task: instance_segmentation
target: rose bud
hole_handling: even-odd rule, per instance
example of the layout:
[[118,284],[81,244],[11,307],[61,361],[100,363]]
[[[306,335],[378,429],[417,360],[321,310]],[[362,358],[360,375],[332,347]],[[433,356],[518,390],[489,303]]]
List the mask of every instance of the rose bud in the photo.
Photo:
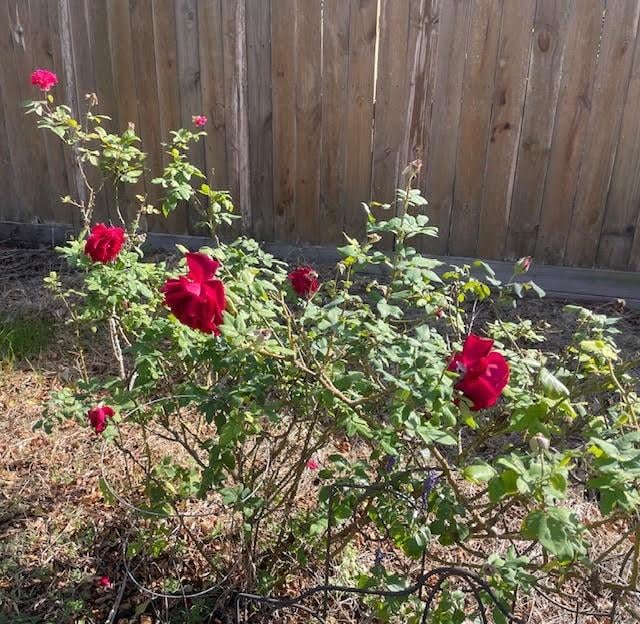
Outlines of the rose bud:
[[539,433],[530,438],[529,445],[532,452],[537,452],[548,451],[550,447],[550,441],[543,434]]

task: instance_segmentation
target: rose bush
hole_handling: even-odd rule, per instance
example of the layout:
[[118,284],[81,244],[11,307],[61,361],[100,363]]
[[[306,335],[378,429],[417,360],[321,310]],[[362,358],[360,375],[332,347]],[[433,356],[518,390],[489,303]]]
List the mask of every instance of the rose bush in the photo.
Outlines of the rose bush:
[[[133,126],[118,134],[105,129],[109,119],[94,112],[96,98],[90,96],[83,124],[50,97],[27,104],[28,112],[71,147],[82,169],[90,167],[116,187],[114,215],[134,214],[113,226],[93,225],[96,190],[86,175],[86,199],[64,199],[78,208],[85,227],[60,251],[82,274],[82,284],[67,288],[55,273],[47,281],[65,305],[80,340],[77,381],[53,397],[41,426],[49,430],[64,417],[87,421],[114,452],[132,453],[125,441],[141,436],[135,459],[145,469],[143,491],[128,492],[136,504],[168,516],[195,500],[215,500],[239,523],[227,537],[236,554],[225,562],[229,583],[249,589],[280,592],[293,576],[313,575],[325,551],[329,499],[336,523],[329,553],[334,575],[364,587],[402,587],[410,584],[421,561],[464,565],[480,571],[497,594],[510,603],[521,593],[539,589],[562,596],[564,583],[617,595],[624,601],[635,592],[639,564],[638,541],[625,548],[628,566],[615,578],[603,566],[608,551],[594,538],[600,528],[617,522],[622,536],[634,535],[632,520],[639,506],[640,446],[637,382],[615,343],[615,319],[570,305],[575,324],[572,339],[563,351],[544,350],[545,335],[529,321],[515,322],[505,316],[521,295],[541,292],[531,281],[522,281],[531,260],[522,259],[505,285],[483,261],[455,267],[419,253],[410,240],[438,235],[425,213],[426,201],[413,185],[421,164],[415,161],[405,170],[406,184],[391,205],[366,204],[366,239],[346,238],[334,278],[321,280],[313,267],[289,268],[245,236],[226,243],[216,233],[231,221],[232,201],[187,160],[189,146],[205,134],[182,129],[171,133],[167,148],[170,162],[147,185],[161,191],[158,203],[124,190],[140,181],[146,161]],[[211,245],[195,253],[179,247],[185,266],[143,260],[145,215],[171,212],[181,201],[200,211],[212,234]],[[112,355],[112,374],[91,377],[82,355],[85,336],[104,336]],[[368,602],[380,620],[420,622],[420,600]],[[463,622],[468,605],[455,586],[448,587],[432,622]],[[186,458],[170,454],[158,463],[148,441],[152,431],[179,446]],[[368,548],[360,536],[384,536],[370,551],[372,564],[362,564],[356,550]],[[580,515],[575,503],[596,491],[598,511]],[[336,482],[380,485],[377,494],[330,486]],[[394,239],[393,254],[380,245],[383,235]]]

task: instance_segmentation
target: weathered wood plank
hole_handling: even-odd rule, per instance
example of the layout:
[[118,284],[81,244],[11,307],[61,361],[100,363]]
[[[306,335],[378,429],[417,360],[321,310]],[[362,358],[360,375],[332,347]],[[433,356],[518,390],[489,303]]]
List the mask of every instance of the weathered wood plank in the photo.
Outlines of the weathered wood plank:
[[[136,92],[139,127],[138,134],[142,140],[142,149],[149,153],[146,163],[145,182],[146,192],[153,203],[161,198],[161,190],[150,183],[151,179],[160,175],[162,168],[162,153],[159,139],[161,135],[160,115],[157,88],[157,82],[155,56],[155,45],[153,25],[153,9],[151,0],[130,0],[130,22],[133,57],[134,75],[134,81]],[[149,226],[160,227],[157,223],[158,219],[149,219]]]
[[11,157],[16,185],[16,203],[5,210],[7,216],[19,217],[27,222],[39,219],[42,207],[48,205],[50,200],[50,182],[45,150],[44,133],[36,127],[36,119],[25,116],[22,104],[27,100],[43,99],[42,93],[30,85],[30,75],[34,68],[37,39],[36,25],[30,12],[28,4],[17,0],[10,0],[0,4],[3,13],[5,27],[0,35],[0,52],[2,59],[0,70],[0,78],[3,86],[5,126],[11,148]]
[[[107,113],[114,118],[115,126],[121,134],[130,123],[134,124],[136,132],[140,135],[141,130],[139,120],[134,55],[131,26],[131,17],[128,1],[105,3],[107,11],[107,20],[106,25],[109,35],[110,56],[113,75],[113,81],[115,108]],[[143,176],[136,185],[125,185],[124,189],[120,189],[116,199],[120,213],[127,219],[132,218],[137,206],[136,194],[145,194],[145,179]],[[143,145],[142,150],[151,147]]]
[[[173,0],[153,0],[152,7],[158,99],[160,131],[157,142],[166,142],[170,140],[170,131],[175,130],[187,123],[187,127],[191,127],[191,120],[186,121],[181,117],[177,48],[176,24]],[[165,219],[160,219],[162,230],[179,233],[189,232],[187,205],[181,202],[172,213]],[[169,160],[166,150],[162,150],[162,162],[165,167]]]
[[500,40],[494,84],[494,90],[491,117],[491,132],[488,145],[480,210],[477,252],[481,258],[501,258],[508,225],[519,144],[522,127],[522,114],[526,90],[532,38],[532,31],[537,0],[523,0],[519,2],[506,2],[503,8]]
[[295,225],[294,213],[295,199],[295,183],[297,167],[296,156],[295,109],[295,81],[296,77],[295,54],[296,4],[295,0],[279,0],[272,4],[272,79],[273,115],[273,157],[274,231],[276,240],[289,240],[294,235]]
[[465,0],[449,0],[441,3],[438,18],[438,39],[437,58],[431,128],[430,154],[423,167],[426,172],[425,194],[429,202],[428,211],[432,224],[439,228],[439,237],[428,241],[424,248],[435,253],[444,253],[447,247],[456,167],[456,161],[467,39],[470,24],[471,4]]
[[378,64],[378,78],[376,86],[372,185],[371,198],[379,202],[393,202],[401,168],[400,158],[407,107],[407,64],[409,23],[411,4],[407,2],[395,2],[391,0],[382,0],[380,4]]
[[[576,4],[561,0],[538,0],[534,28],[526,96],[514,186],[509,221],[505,255],[510,258],[531,255],[535,248],[538,225],[555,119],[555,113],[563,67],[563,62],[569,11]],[[494,257],[503,257],[503,249],[497,248]]]
[[208,117],[207,132],[205,147],[207,174],[212,180],[214,188],[230,189],[227,162],[225,104],[222,14],[221,0],[200,0],[197,5],[198,9],[198,37],[199,41],[202,112]]
[[467,48],[467,57],[465,67],[457,153],[450,236],[448,247],[451,254],[475,255],[476,249],[486,150],[490,135],[490,114],[493,97],[493,85],[498,47],[502,2],[498,0],[482,0],[472,4],[471,26]]
[[251,203],[254,235],[260,239],[271,239],[273,235],[273,194],[272,173],[273,169],[272,152],[273,137],[272,132],[271,61],[271,0],[247,0],[246,8],[247,68],[247,107],[249,142],[250,199]]
[[321,129],[321,63],[322,59],[321,22],[321,5],[315,0],[297,0],[298,15],[295,34],[295,41],[297,61],[295,86],[296,108],[296,154],[297,166],[295,184],[295,219],[297,224],[296,239],[305,242],[313,242],[321,225],[319,215],[319,204]]
[[[327,243],[336,243],[342,241],[343,222],[341,206],[344,202],[346,145],[345,141],[346,115],[342,113],[346,108],[349,59],[350,3],[340,0],[325,0],[323,12],[323,29],[322,108],[321,120],[320,209],[322,225],[318,233],[318,242]],[[276,111],[274,99],[274,116]]]
[[246,48],[246,3],[235,0],[222,0],[224,75],[226,126],[227,158],[231,187],[242,221],[242,228],[249,233],[252,229],[252,221],[251,198],[249,190],[249,167],[247,101]]
[[637,222],[640,217],[640,41],[640,27],[636,39],[634,58],[623,111],[620,135],[616,151],[615,160],[599,242],[596,265],[623,270],[628,266]]
[[[427,161],[429,157],[431,116],[436,67],[437,52],[439,0],[422,0],[412,4],[409,19],[406,71],[409,72],[407,91],[406,120],[405,135],[400,158],[400,173],[407,164],[417,159]],[[425,173],[422,169],[413,185],[424,189]],[[406,180],[398,179],[398,186],[404,186]]]
[[565,261],[569,265],[592,266],[596,258],[597,246],[596,241],[601,229],[605,204],[614,162],[616,144],[618,140],[625,96],[628,83],[638,25],[640,3],[621,0],[607,1],[603,33],[598,65],[588,124],[588,131],[580,173],[572,221],[566,248]]
[[[193,127],[192,117],[202,114],[200,55],[198,44],[198,19],[197,0],[178,0],[173,3],[174,10],[180,101],[180,125],[184,127]],[[201,141],[190,146],[190,161],[197,167],[204,172],[205,168],[205,144]],[[187,224],[189,232],[193,234],[198,232],[198,223],[202,221],[193,202],[182,208],[187,211]],[[193,180],[194,185],[199,185],[201,180]]]
[[602,27],[603,0],[583,0],[572,13],[568,30],[563,73],[556,113],[556,118],[543,197],[534,257],[538,260],[550,264],[562,262],[571,221],[571,214],[577,187],[579,169],[588,128],[588,120]]
[[344,225],[345,231],[351,236],[362,237],[365,229],[365,215],[360,202],[368,202],[371,188],[372,142],[371,136],[373,117],[373,94],[375,60],[375,49],[377,26],[377,2],[373,0],[349,0],[351,5],[349,47],[349,75],[347,89],[348,93],[345,134],[346,148],[345,188],[343,197]]
[[[48,172],[49,187],[45,202],[38,209],[38,218],[45,221],[62,221],[71,212],[68,206],[61,202],[61,198],[70,194],[70,190],[63,148],[63,144],[58,137],[47,131],[40,130],[44,144],[46,157],[46,165]],[[32,30],[33,68],[41,67],[59,71],[55,61],[54,55],[60,58],[59,53],[53,51],[59,44],[59,38],[54,35],[57,31],[50,27],[49,14],[48,10],[43,10],[42,3],[35,0],[29,0],[29,11]],[[54,92],[59,104],[65,102],[62,98],[64,91],[59,83]],[[51,7],[54,11],[57,7],[56,3],[51,3]],[[31,123],[35,123],[35,119],[31,118]],[[5,198],[4,194],[0,193],[0,197]],[[6,144],[1,149],[7,149]],[[54,22],[54,28],[58,25]]]

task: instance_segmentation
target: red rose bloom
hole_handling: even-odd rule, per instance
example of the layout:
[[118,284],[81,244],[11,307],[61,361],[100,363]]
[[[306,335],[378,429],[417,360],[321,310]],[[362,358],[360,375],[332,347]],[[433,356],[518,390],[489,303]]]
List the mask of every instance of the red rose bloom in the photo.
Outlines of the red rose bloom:
[[45,69],[36,69],[31,75],[31,84],[41,89],[42,91],[47,92],[58,83],[58,79],[55,73]]
[[98,434],[102,433],[106,427],[107,418],[113,417],[114,411],[110,406],[98,406],[89,410],[87,416],[90,423],[97,435]]
[[492,350],[493,340],[471,334],[466,339],[462,351],[454,354],[447,370],[459,372],[460,377],[454,387],[473,402],[471,410],[475,411],[493,406],[497,401],[509,379],[509,366],[503,355]]
[[288,278],[294,290],[298,296],[308,298],[314,294],[319,288],[318,274],[312,267],[304,266],[295,269],[295,270],[288,274]]
[[103,224],[97,224],[92,228],[91,233],[86,242],[84,252],[95,262],[107,263],[113,261],[119,253],[125,241],[125,232],[123,228],[117,227],[109,227]]
[[223,321],[223,312],[226,306],[225,290],[222,281],[213,277],[220,266],[219,262],[201,253],[186,253],[186,259],[189,271],[186,276],[167,280],[161,289],[165,296],[165,303],[178,320],[189,327],[208,333],[220,334],[218,327]]
[[199,115],[197,116],[193,116],[192,119],[193,123],[198,127],[203,127],[207,124],[208,118],[204,115]]

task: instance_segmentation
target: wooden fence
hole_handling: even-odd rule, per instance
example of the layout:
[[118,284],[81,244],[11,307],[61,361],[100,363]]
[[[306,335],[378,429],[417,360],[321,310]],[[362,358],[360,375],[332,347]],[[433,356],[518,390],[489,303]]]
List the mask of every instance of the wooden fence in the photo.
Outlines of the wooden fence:
[[[191,123],[191,115],[203,113],[209,117],[207,141],[192,153],[196,163],[215,172],[215,185],[231,189],[249,232],[266,240],[334,244],[344,231],[360,235],[364,228],[363,199],[390,200],[405,162],[418,157],[425,163],[419,184],[430,201],[429,212],[442,237],[422,243],[427,252],[501,259],[531,254],[544,263],[640,270],[640,89],[639,0],[0,0],[0,95],[3,117],[0,127],[0,221],[70,223],[74,214],[57,199],[74,189],[74,168],[55,139],[33,129],[33,119],[25,119],[19,103],[35,95],[27,77],[36,65],[56,70],[62,80],[55,95],[82,112],[86,93],[94,92],[119,129],[134,121],[150,154],[150,170],[158,172],[164,157],[158,145],[172,128]],[[195,218],[184,207],[164,226],[177,233],[195,232]],[[99,209],[109,218],[108,197]]]

